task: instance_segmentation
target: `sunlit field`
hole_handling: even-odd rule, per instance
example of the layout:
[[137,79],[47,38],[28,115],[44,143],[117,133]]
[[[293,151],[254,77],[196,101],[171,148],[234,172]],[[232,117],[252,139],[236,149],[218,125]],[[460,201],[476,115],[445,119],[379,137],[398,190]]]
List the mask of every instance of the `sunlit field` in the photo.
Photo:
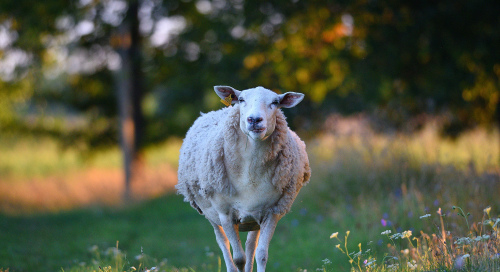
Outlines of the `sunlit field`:
[[[332,129],[307,142],[313,174],[309,185],[303,188],[289,214],[280,221],[270,248],[268,271],[450,271],[494,271],[500,269],[498,219],[500,211],[499,144],[500,135],[497,130],[488,131],[481,129],[468,132],[454,140],[440,138],[435,127],[430,126],[415,134],[380,134],[365,128],[362,122],[352,121],[332,124]],[[118,199],[120,174],[120,156],[116,149],[89,159],[81,159],[75,151],[59,152],[52,143],[24,145],[3,141],[1,146],[0,172],[3,178],[0,182],[1,207],[0,231],[0,271],[72,271],[226,271],[210,224],[172,191],[180,140],[173,140],[147,150],[145,156],[152,173],[149,179],[153,187],[161,186],[161,190],[140,190],[143,201],[130,205],[116,206],[117,201],[105,201],[107,196]],[[92,182],[87,181],[91,171],[100,171],[95,174],[109,173]],[[98,194],[97,200],[91,195],[83,202],[78,196],[82,192]],[[49,199],[61,197],[61,190],[67,196],[60,203]],[[107,179],[116,183],[116,187],[106,187]],[[32,203],[31,196],[39,197],[38,202]]]

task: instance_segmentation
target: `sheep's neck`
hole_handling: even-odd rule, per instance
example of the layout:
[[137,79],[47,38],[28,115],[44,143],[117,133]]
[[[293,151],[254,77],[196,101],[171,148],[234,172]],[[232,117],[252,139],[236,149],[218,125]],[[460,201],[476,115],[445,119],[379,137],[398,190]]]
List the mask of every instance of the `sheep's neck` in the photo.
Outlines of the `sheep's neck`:
[[269,152],[271,145],[271,141],[268,139],[264,141],[256,141],[249,137],[245,135],[246,139],[245,141],[240,141],[239,152],[240,159],[239,172],[238,179],[242,182],[253,184],[261,182],[266,179],[267,167],[266,163],[264,159],[266,156],[266,152]]

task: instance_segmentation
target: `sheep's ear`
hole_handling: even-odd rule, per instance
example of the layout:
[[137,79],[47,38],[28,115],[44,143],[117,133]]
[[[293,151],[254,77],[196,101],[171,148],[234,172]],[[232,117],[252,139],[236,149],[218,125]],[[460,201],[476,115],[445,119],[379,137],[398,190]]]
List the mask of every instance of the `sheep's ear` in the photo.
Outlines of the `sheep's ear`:
[[222,100],[226,100],[227,102],[228,98],[226,97],[230,97],[231,99],[231,103],[233,104],[238,102],[238,98],[241,92],[229,86],[214,86],[214,89],[217,94]]
[[291,108],[295,106],[304,99],[304,94],[300,93],[292,92],[287,92],[287,93],[279,95],[280,103],[280,107],[289,108]]

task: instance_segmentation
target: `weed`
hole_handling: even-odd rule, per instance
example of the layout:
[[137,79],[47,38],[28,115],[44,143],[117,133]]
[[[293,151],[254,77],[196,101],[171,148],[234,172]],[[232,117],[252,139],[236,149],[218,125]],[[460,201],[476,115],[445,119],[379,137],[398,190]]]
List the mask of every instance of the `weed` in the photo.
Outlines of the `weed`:
[[[467,218],[470,214],[466,214],[461,207],[452,206],[459,211],[458,215],[464,217],[468,230],[464,235],[453,238],[452,231],[446,231],[442,228],[440,232],[429,235],[421,231],[419,237],[413,237],[413,232],[409,230],[392,234],[392,230],[386,230],[380,233],[388,239],[388,252],[383,253],[381,261],[377,261],[377,257],[382,256],[369,249],[363,252],[361,243],[358,244],[359,251],[349,253],[348,238],[351,231],[347,231],[343,241],[338,237],[338,232],[331,235],[331,239],[336,238],[340,243],[335,246],[343,255],[347,256],[351,267],[351,271],[460,271],[464,270],[471,271],[498,271],[500,267],[500,218],[494,218],[490,217],[491,207],[485,208],[483,220],[470,227]],[[336,271],[329,261],[323,260],[321,271]],[[439,216],[440,226],[444,227],[442,212],[440,208],[437,212]],[[427,219],[431,214],[426,214],[419,219]],[[397,243],[396,240],[404,240],[406,243]]]

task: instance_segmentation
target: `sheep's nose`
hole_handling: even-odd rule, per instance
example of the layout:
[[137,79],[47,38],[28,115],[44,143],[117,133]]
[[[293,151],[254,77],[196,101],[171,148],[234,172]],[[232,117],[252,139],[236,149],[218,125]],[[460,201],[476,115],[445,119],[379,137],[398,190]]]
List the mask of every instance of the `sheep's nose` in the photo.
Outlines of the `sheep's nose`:
[[264,119],[261,117],[248,117],[247,120],[249,124],[256,124],[262,121]]

